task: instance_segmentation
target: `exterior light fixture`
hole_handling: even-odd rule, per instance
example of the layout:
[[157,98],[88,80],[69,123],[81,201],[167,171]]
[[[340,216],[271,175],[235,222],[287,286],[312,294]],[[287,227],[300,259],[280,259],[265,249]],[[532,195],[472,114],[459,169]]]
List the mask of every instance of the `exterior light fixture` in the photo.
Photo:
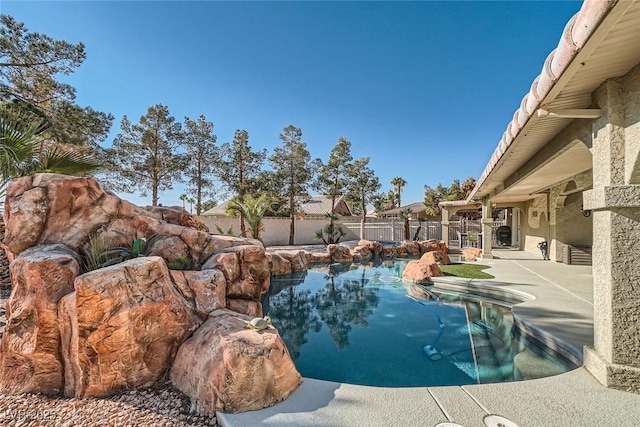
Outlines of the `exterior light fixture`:
[[577,119],[596,119],[602,116],[602,109],[555,109],[541,108],[537,110],[537,116],[541,118],[548,117],[564,118]]

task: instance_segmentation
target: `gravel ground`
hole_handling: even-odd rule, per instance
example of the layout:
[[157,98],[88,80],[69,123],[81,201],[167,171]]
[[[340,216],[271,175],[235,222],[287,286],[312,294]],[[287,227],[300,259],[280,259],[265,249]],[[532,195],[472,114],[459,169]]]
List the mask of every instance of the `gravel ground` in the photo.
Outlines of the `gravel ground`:
[[190,407],[188,398],[172,386],[168,381],[157,387],[125,393],[105,398],[93,398],[83,399],[51,397],[33,394],[5,395],[0,393],[0,426],[53,426],[57,427],[96,426],[121,427],[119,426],[146,427],[217,426],[216,419],[211,417],[203,417],[189,414]]
[[[94,398],[82,399],[44,396],[38,394],[0,395],[0,426],[30,427],[35,426],[68,427],[100,426],[111,427],[148,427],[217,426],[216,417],[204,417],[190,414],[190,400],[167,380],[154,387],[116,395],[106,398]],[[0,337],[5,325],[5,304],[8,300],[9,292],[0,291]]]

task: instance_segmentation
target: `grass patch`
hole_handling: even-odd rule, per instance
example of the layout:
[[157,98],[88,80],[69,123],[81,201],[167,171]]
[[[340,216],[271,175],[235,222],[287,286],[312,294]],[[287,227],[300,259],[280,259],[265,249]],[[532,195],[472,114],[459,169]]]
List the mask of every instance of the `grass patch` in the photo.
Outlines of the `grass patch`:
[[454,263],[449,265],[440,265],[440,269],[441,269],[445,276],[453,276],[462,278],[479,279],[492,279],[495,277],[491,275],[482,271],[490,267],[486,265],[463,263]]

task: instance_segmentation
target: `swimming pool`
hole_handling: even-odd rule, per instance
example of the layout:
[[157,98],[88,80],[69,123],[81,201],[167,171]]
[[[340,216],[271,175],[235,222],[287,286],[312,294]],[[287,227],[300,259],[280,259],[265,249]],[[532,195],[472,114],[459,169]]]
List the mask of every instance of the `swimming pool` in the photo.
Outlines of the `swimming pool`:
[[289,277],[273,277],[269,292],[263,297],[263,311],[271,317],[303,377],[355,384],[393,387],[456,385],[512,381],[556,374],[575,368],[571,363],[528,345],[515,336],[509,302],[409,284],[402,281],[402,271],[407,261],[398,259],[376,266],[335,264]]

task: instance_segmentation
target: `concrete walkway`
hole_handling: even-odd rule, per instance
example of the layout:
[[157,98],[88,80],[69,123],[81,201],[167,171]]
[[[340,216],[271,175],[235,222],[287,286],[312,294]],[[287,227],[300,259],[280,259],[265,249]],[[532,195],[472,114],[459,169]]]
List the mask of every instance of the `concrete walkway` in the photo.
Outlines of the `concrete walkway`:
[[[265,425],[273,426],[412,426],[461,425],[467,427],[484,427],[484,416],[495,414],[506,417],[519,427],[640,426],[640,395],[608,389],[602,386],[582,367],[570,372],[541,379],[508,383],[443,387],[385,388],[360,386],[308,379],[285,401],[268,409],[233,415],[218,413],[218,420],[223,426],[232,427]],[[465,283],[471,286],[486,284],[530,295],[532,299],[513,308],[514,318],[526,327],[527,332],[543,342],[554,335],[553,345],[569,357],[580,358],[583,345],[591,345],[593,338],[592,267],[571,266],[543,260],[526,252],[502,249],[493,251],[497,258],[477,261],[491,267],[487,272],[495,276],[493,280],[452,280],[444,277],[437,280],[451,283]]]

